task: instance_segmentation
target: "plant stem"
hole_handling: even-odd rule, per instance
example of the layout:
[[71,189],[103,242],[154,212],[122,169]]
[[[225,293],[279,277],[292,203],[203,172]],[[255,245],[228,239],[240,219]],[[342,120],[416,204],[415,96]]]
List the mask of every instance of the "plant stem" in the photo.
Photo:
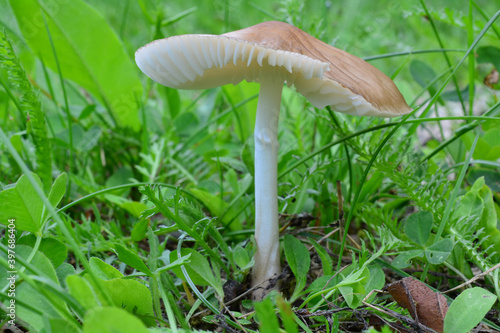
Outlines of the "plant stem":
[[[255,140],[255,229],[256,251],[254,257],[255,261],[252,285],[256,286],[278,274],[280,270],[279,241],[278,205],[277,192],[277,162],[279,145],[277,134],[281,99],[283,83],[269,78],[262,82],[260,87],[254,136]],[[267,284],[253,294],[256,299],[261,299],[266,293]]]

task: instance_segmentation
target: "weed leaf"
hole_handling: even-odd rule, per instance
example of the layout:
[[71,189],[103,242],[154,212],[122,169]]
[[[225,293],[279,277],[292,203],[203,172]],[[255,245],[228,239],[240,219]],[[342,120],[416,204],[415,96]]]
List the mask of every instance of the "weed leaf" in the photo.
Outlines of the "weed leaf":
[[433,215],[428,211],[420,211],[422,212],[415,213],[409,216],[406,222],[404,230],[409,239],[417,244],[421,246],[425,246],[431,232],[433,221]]
[[496,296],[484,289],[477,287],[464,290],[452,303],[449,308],[444,321],[444,333],[465,333],[473,329],[484,317],[496,301]]
[[133,315],[122,309],[114,307],[102,307],[91,311],[85,316],[84,321],[83,333],[92,333],[96,332],[109,333],[148,333],[147,329],[141,321]]
[[294,237],[290,235],[285,235],[284,240],[284,249],[286,258],[291,270],[295,276],[297,280],[297,282],[294,293],[299,292],[305,287],[307,275],[309,271],[310,265],[310,257],[309,252],[304,244]]

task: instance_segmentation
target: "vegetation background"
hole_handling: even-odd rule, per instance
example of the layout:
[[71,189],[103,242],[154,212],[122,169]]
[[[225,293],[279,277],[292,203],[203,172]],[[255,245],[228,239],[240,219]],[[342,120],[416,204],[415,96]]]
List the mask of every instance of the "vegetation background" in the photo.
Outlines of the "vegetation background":
[[[500,330],[498,317],[500,238],[500,145],[499,102],[500,36],[498,0],[458,1],[283,1],[37,0],[0,0],[0,8],[0,202],[0,273],[1,325],[7,330],[41,332],[184,332],[197,331],[326,332],[400,329],[418,330],[418,322],[390,296],[376,291],[409,274],[441,292],[468,282],[447,295],[450,309],[437,331],[466,332],[474,328]],[[317,110],[291,88],[285,88],[280,122],[279,193],[283,227],[283,258],[282,295],[272,293],[268,299],[254,304],[247,293],[253,254],[253,132],[258,86],[247,82],[204,91],[179,91],[157,85],[140,73],[133,60],[135,50],[154,39],[187,33],[220,34],[272,19],[290,23],[326,42],[367,60],[393,79],[415,112],[411,116],[393,120],[346,116],[329,109]],[[16,326],[11,326],[10,305],[14,298]],[[17,271],[15,284],[8,283],[9,271]]]

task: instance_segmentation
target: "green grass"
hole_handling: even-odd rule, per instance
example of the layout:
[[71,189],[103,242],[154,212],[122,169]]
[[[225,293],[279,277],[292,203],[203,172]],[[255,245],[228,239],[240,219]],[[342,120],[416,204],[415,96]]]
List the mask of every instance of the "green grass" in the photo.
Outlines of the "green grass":
[[[494,1],[352,1],[342,6],[336,1],[231,1],[77,0],[62,4],[57,1],[11,0],[0,5],[0,215],[0,327],[9,327],[10,299],[15,299],[16,325],[34,332],[220,332],[313,332],[362,331],[378,317],[385,333],[395,326],[396,314],[411,321],[410,314],[391,297],[375,291],[409,275],[442,292],[484,273],[483,279],[445,294],[451,306],[444,331],[468,331],[480,322],[498,331],[500,238],[500,109],[498,81],[485,83],[500,67],[500,11]],[[291,88],[284,88],[279,129],[279,209],[281,216],[282,273],[279,290],[262,302],[253,302],[249,291],[254,250],[253,135],[258,86],[248,82],[202,91],[182,91],[163,87],[146,78],[132,61],[135,50],[153,39],[188,33],[221,34],[268,20],[288,21],[323,41],[366,59],[393,79],[415,112],[394,120],[346,116],[331,109],[317,110]],[[465,296],[485,301],[471,307],[463,304]],[[15,271],[15,287],[8,284],[9,271]]]

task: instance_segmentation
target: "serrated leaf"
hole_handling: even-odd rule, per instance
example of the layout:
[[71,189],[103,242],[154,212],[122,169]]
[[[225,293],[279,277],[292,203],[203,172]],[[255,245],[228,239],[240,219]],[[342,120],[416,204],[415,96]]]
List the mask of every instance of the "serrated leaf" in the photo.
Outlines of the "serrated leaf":
[[451,304],[445,317],[444,324],[444,333],[465,333],[473,329],[485,316],[496,301],[496,296],[484,289],[477,287],[464,290]]

